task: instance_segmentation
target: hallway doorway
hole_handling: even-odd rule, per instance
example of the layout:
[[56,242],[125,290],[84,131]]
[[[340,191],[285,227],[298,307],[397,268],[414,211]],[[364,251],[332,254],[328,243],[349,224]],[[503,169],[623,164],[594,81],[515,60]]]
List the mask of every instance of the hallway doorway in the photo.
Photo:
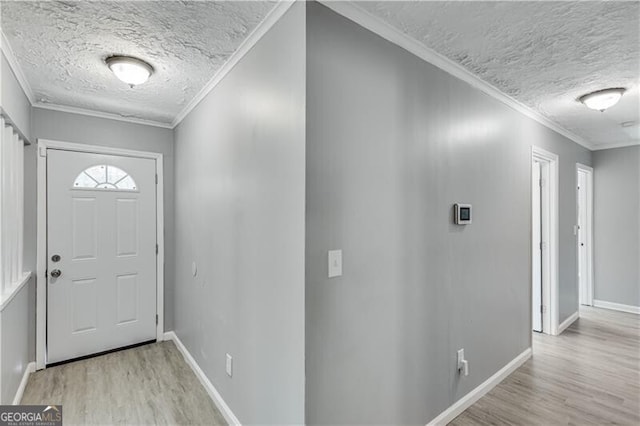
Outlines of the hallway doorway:
[[577,249],[579,293],[579,301],[580,305],[592,306],[593,302],[593,190],[593,168],[578,163],[576,166],[577,222]]
[[532,317],[532,330],[538,332],[549,334],[557,334],[558,328],[558,292],[557,288],[558,254],[558,233],[557,229],[558,217],[558,157],[554,154],[533,146],[532,151],[531,174],[531,259],[532,295],[531,301]]

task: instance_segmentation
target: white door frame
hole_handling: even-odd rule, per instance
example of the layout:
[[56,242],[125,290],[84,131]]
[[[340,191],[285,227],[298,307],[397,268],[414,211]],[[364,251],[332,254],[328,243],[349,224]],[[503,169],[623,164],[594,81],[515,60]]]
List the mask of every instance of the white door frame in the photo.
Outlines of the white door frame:
[[[558,230],[559,216],[559,157],[555,154],[538,147],[532,145],[531,156],[531,168],[534,160],[546,164],[548,168],[548,180],[542,188],[542,202],[547,204],[548,209],[543,208],[541,220],[549,225],[543,228],[542,240],[544,249],[542,257],[543,263],[542,285],[543,299],[543,304],[546,308],[543,314],[543,333],[557,335],[559,326],[559,306],[558,302],[559,296],[558,286],[559,278],[559,234]],[[532,292],[533,283],[529,286]],[[547,268],[543,268],[546,263]],[[530,274],[532,278],[532,269]]]
[[[587,252],[586,256],[587,260],[587,274],[586,281],[587,285],[586,292],[586,298],[589,306],[593,306],[594,290],[593,236],[593,168],[579,163],[576,163],[576,216],[576,225],[579,220],[579,215],[578,208],[579,204],[578,185],[578,173],[581,171],[587,174],[586,203],[586,213],[587,217],[586,232]],[[579,272],[579,239],[576,237],[577,263],[577,275]],[[579,304],[580,302],[580,295],[583,290],[579,281]]]
[[156,266],[156,310],[157,314],[156,339],[160,341],[164,340],[164,223],[163,208],[164,204],[163,195],[163,155],[159,153],[136,151],[126,149],[87,145],[43,139],[38,139],[37,160],[37,269],[36,314],[36,369],[42,369],[46,367],[47,280],[45,275],[47,266],[47,149],[56,149],[70,151],[153,159],[156,165],[157,182],[156,191],[156,214],[157,218],[156,235],[158,250]]

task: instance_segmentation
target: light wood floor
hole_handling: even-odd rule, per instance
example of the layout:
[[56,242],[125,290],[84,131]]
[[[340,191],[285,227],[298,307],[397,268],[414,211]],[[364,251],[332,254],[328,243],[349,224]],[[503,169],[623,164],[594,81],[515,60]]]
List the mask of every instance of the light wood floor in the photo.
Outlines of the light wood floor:
[[227,425],[224,419],[172,341],[151,344],[45,369],[30,376],[21,404],[30,405],[63,405],[63,421],[65,425],[76,424],[192,424]]
[[551,336],[534,333],[533,344],[533,357],[485,396],[455,419],[449,425],[603,425],[607,424],[640,425],[640,316],[601,309],[584,307],[580,313],[580,319],[559,336]]
[[[593,308],[581,309],[581,318],[559,336],[550,336],[534,333],[532,358],[450,424],[459,426],[472,425],[640,425],[640,316]],[[162,342],[46,369],[31,375],[21,404],[63,404],[64,424],[199,424],[222,425],[227,424],[173,343]]]

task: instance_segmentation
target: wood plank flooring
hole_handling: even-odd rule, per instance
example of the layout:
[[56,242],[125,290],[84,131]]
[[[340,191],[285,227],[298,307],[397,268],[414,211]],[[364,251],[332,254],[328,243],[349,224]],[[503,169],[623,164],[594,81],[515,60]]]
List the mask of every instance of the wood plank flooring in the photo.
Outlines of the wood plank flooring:
[[533,344],[533,357],[485,396],[455,419],[450,425],[462,426],[471,425],[598,425],[612,424],[627,425],[640,425],[640,316],[596,308],[582,307],[579,319],[559,336],[551,336],[534,333]]
[[[640,316],[594,308],[583,308],[579,319],[560,336],[550,336],[534,333],[533,358],[449,424],[458,426],[475,425],[640,425]],[[31,375],[21,404],[63,404],[64,424],[198,424],[225,425],[225,421],[173,343],[169,341],[140,347],[46,369]]]
[[21,403],[27,405],[63,405],[63,421],[65,425],[76,424],[130,424],[134,425],[153,424],[188,424],[227,425],[224,419],[172,341],[165,341],[53,367],[34,373],[30,377]]

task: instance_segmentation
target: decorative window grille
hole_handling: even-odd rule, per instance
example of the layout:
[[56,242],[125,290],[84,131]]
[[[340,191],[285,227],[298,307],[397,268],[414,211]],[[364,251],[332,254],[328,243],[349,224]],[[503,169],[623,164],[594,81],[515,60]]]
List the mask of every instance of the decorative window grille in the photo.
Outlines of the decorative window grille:
[[108,165],[97,165],[88,168],[79,174],[74,181],[73,188],[82,189],[102,189],[115,190],[134,191],[137,189],[136,184],[132,177],[127,173],[116,166]]

